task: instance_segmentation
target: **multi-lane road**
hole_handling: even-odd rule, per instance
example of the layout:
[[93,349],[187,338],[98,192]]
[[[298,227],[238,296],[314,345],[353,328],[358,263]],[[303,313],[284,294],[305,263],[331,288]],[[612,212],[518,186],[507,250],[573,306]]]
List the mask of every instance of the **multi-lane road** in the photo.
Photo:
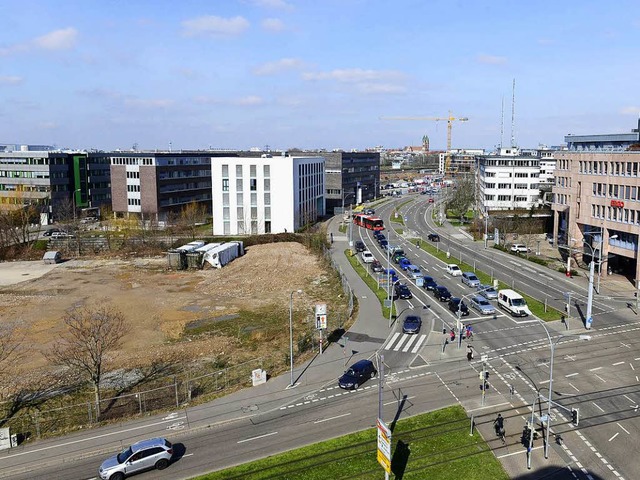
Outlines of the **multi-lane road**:
[[[378,301],[350,269],[341,251],[347,241],[334,230],[336,260],[341,264],[360,301],[360,318],[345,336],[349,340],[334,346],[305,369],[297,370],[298,387],[287,390],[288,378],[274,378],[265,385],[245,390],[206,405],[182,408],[176,411],[14,449],[0,456],[0,477],[28,479],[59,477],[74,479],[95,478],[98,465],[107,454],[134,440],[152,436],[165,436],[177,444],[178,460],[165,471],[145,473],[136,478],[185,478],[214,469],[242,463],[303,445],[375,425],[378,409],[378,379],[371,380],[356,391],[340,390],[335,379],[350,361],[383,355],[386,373],[383,396],[383,416],[393,419],[400,404],[404,417],[460,402],[473,416],[484,435],[498,410],[507,418],[507,445],[490,444],[514,478],[526,471],[525,452],[518,438],[536,396],[549,397],[550,344],[543,326],[534,318],[515,319],[499,311],[495,316],[482,316],[473,311],[463,321],[474,326],[474,360],[467,361],[465,345],[445,344],[442,330],[455,326],[455,314],[401,272],[402,281],[410,285],[414,298],[395,302],[400,318],[391,322],[381,317]],[[619,478],[633,479],[640,467],[636,454],[640,424],[638,420],[640,360],[637,338],[640,322],[616,297],[595,296],[593,329],[586,332],[578,319],[568,326],[549,324],[547,328],[555,347],[552,396],[559,406],[552,410],[552,431],[563,438],[563,445],[553,444],[549,460],[543,459],[540,440],[535,443],[533,470],[545,468],[546,478],[612,479]],[[572,291],[580,306],[586,302],[586,292],[558,273],[483,246],[454,229],[440,229],[440,248],[449,249],[452,264],[459,258],[533,296],[561,309],[564,303],[563,292]],[[445,273],[445,265],[387,229],[391,244],[400,244],[412,262],[458,297],[467,297],[475,291]],[[430,222],[432,205],[422,195],[401,206],[406,230],[423,238],[436,227]],[[361,239],[384,265],[387,257],[366,229],[353,228],[354,239]],[[423,328],[416,336],[401,333],[402,318],[409,313],[423,316]],[[379,207],[378,212],[389,226],[389,216],[406,197]],[[478,374],[484,367],[490,374],[490,388],[481,396]],[[577,429],[570,424],[568,411],[579,407],[580,421]],[[544,412],[536,411],[536,423]],[[589,340],[577,336],[588,333]]]

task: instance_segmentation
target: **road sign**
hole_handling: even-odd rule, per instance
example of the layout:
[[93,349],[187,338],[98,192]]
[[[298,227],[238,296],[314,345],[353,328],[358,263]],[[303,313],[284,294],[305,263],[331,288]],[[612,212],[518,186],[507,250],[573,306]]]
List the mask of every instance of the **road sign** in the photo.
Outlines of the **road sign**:
[[326,315],[327,311],[327,305],[325,304],[316,304],[315,310],[316,316],[321,315]]
[[378,418],[377,423],[378,434],[377,435],[377,459],[387,473],[391,473],[391,432],[387,425],[382,420]]
[[317,330],[326,329],[327,327],[327,315],[325,314],[323,315],[316,315],[316,328]]

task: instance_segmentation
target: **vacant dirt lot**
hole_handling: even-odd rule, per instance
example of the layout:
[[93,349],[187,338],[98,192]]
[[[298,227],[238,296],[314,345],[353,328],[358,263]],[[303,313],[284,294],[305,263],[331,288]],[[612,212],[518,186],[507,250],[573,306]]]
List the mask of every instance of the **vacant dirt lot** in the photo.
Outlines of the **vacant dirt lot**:
[[[178,341],[189,323],[214,322],[244,310],[254,311],[269,305],[279,305],[283,312],[288,310],[290,292],[302,288],[306,293],[295,297],[296,310],[308,311],[316,302],[328,300],[312,296],[324,296],[318,285],[328,285],[330,275],[303,245],[291,242],[252,246],[245,255],[220,270],[168,271],[166,257],[134,258],[130,260],[73,260],[43,270],[41,261],[0,264],[0,318],[23,321],[27,334],[27,342],[35,351],[24,366],[32,371],[48,367],[44,353],[63,329],[62,317],[68,308],[105,299],[122,311],[132,327],[114,366],[127,367],[147,364],[155,358],[176,350],[190,359],[243,354],[239,340],[224,334],[211,334],[184,341]],[[262,353],[259,348],[245,354],[255,358]],[[272,319],[284,326],[287,318]],[[21,282],[6,285],[8,277]],[[43,272],[39,278],[20,281]]]

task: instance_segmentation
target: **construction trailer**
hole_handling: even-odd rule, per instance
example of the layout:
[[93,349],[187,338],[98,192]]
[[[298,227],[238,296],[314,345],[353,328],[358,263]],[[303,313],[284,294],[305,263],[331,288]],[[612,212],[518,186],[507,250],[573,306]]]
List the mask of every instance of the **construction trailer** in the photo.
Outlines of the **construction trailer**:
[[233,241],[231,242],[225,243],[206,252],[203,257],[203,266],[205,261],[206,262],[213,267],[217,268],[221,268],[236,258],[244,254],[243,241]]
[[209,243],[198,248],[193,251],[186,254],[188,268],[193,269],[202,269],[204,264],[204,255],[209,251],[223,244],[221,243]]
[[187,244],[177,248],[169,250],[167,254],[169,268],[177,270],[181,270],[186,269],[188,265],[187,258],[187,254],[194,251],[199,248],[205,245],[205,242],[199,240],[197,241],[192,241]]

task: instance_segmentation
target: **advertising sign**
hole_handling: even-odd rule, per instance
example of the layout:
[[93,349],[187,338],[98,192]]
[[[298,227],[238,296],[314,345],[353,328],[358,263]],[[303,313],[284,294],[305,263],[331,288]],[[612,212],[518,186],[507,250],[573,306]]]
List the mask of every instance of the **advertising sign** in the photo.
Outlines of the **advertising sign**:
[[377,461],[382,465],[384,470],[388,473],[391,473],[391,432],[387,425],[379,418],[377,421]]

